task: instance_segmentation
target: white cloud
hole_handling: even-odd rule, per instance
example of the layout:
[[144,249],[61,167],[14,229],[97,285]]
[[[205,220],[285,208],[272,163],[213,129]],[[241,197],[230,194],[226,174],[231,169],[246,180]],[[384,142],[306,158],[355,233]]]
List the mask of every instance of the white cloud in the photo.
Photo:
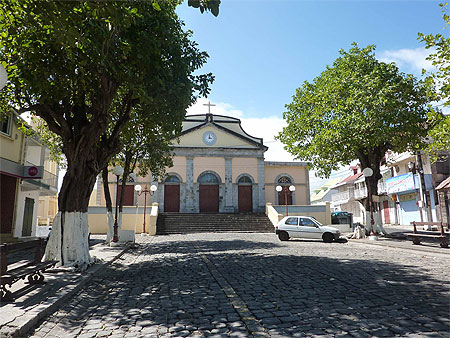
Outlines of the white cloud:
[[[270,161],[293,161],[293,156],[283,149],[283,144],[279,141],[275,140],[275,136],[279,133],[286,124],[282,118],[274,116],[257,118],[245,118],[245,113],[241,110],[237,109],[231,104],[220,102],[210,102],[216,106],[211,106],[211,113],[217,115],[221,115],[239,118],[241,121],[242,128],[251,136],[262,138],[264,143],[269,149],[265,153],[265,160]],[[209,100],[204,98],[199,98],[196,103],[187,109],[187,115],[200,114],[204,114],[208,112],[208,107],[203,105],[208,104]]]
[[[244,114],[241,110],[235,109],[231,104],[225,103],[211,102],[212,106],[211,107],[211,113],[217,115],[223,115],[237,118],[241,118]],[[208,108],[206,105],[211,101],[205,98],[199,98],[194,104],[187,109],[187,115],[204,114],[208,113]]]
[[432,65],[430,61],[426,60],[427,57],[435,51],[431,49],[426,49],[422,47],[418,48],[412,49],[384,50],[378,53],[378,60],[384,62],[389,63],[394,62],[402,71],[407,72],[412,72],[416,74],[421,74],[422,70],[432,71],[434,67]]

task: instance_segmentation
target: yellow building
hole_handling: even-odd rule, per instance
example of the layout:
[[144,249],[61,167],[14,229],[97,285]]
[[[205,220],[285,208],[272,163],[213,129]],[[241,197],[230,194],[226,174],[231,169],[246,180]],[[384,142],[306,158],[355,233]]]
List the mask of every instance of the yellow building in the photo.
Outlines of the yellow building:
[[38,136],[26,136],[18,127],[25,122],[17,114],[12,113],[0,122],[0,205],[1,221],[0,226],[1,242],[8,241],[14,238],[37,236],[38,207],[40,199],[52,198],[57,195],[58,166],[49,159],[49,149],[42,144]]
[[[264,160],[264,153],[268,149],[263,143],[263,139],[249,135],[243,129],[238,118],[209,114],[187,116],[183,124],[183,129],[178,139],[173,141],[174,151],[173,166],[166,169],[166,176],[160,179],[148,177],[138,178],[136,182],[131,179],[125,191],[125,206],[144,205],[144,196],[138,196],[134,189],[135,183],[145,186],[156,185],[158,189],[147,203],[158,202],[159,212],[210,213],[265,212],[266,202],[275,205],[309,205],[309,175],[306,162],[269,162]],[[91,205],[104,206],[105,202],[101,180],[98,180],[98,185],[91,199]],[[115,178],[111,175],[109,179],[111,183],[110,191],[115,204]],[[275,189],[278,185],[283,189],[279,192]]]

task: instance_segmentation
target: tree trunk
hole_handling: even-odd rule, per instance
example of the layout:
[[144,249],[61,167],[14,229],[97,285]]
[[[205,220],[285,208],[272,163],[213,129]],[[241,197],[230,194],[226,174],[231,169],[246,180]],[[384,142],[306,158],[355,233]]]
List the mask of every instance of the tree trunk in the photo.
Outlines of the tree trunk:
[[[371,232],[372,224],[372,216],[373,218],[373,230],[375,234],[387,234],[384,228],[383,228],[381,216],[377,207],[376,203],[372,201],[372,209],[370,203],[370,195],[374,196],[378,196],[378,182],[380,174],[375,176],[375,174],[370,177],[366,177],[365,182],[368,189],[368,197],[365,201],[366,219],[366,234],[369,234]],[[378,172],[379,174],[379,167]]]
[[102,179],[106,205],[106,212],[108,229],[106,238],[105,243],[108,244],[110,243],[113,237],[113,230],[114,222],[112,208],[112,203],[108,179],[108,169],[106,166],[102,171]]
[[91,165],[91,163],[80,157],[77,162],[68,162],[68,168],[63,180],[62,187],[58,197],[58,204],[59,210],[57,215],[54,220],[49,241],[46,248],[45,257],[46,260],[59,260],[58,266],[73,267],[79,270],[85,270],[92,262],[89,251],[88,235],[89,237],[88,210],[89,198],[94,186],[98,172]]
[[374,202],[372,206],[372,215],[370,211],[370,203],[371,199],[370,196],[378,196],[378,182],[382,177],[380,170],[381,161],[386,152],[389,148],[389,144],[385,144],[373,149],[362,149],[356,153],[360,162],[362,169],[369,168],[373,170],[372,176],[366,177],[365,180],[366,186],[368,190],[368,198],[366,198],[364,202],[366,213],[366,234],[369,234],[371,230],[371,219],[373,215],[373,231],[376,233],[380,233],[387,234],[382,225],[381,216],[375,206]]

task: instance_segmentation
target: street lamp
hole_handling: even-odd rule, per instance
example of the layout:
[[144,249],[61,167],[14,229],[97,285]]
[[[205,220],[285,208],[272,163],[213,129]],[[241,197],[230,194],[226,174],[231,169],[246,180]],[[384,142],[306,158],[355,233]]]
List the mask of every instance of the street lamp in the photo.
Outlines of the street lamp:
[[372,195],[368,178],[372,176],[373,174],[373,170],[368,167],[363,170],[363,174],[366,179],[366,183],[368,192],[369,205],[370,215],[370,226],[371,224],[370,230],[369,239],[375,240],[378,238],[377,237],[374,232],[373,228],[374,224],[373,211],[373,200]]
[[286,210],[286,216],[288,216],[288,208],[287,193],[288,188],[289,190],[289,191],[294,192],[295,190],[295,186],[292,185],[288,187],[286,185],[283,190],[283,187],[279,185],[276,187],[276,191],[278,192],[282,192],[280,191],[284,190]]
[[144,187],[143,191],[141,185],[137,185],[136,184],[135,189],[139,197],[143,192],[144,196],[144,217],[143,228],[143,232],[142,234],[146,233],[146,211],[146,207],[147,201],[146,203],[147,194],[149,193],[151,197],[157,189],[157,186],[152,184],[149,191],[146,184],[145,189]]
[[112,242],[117,244],[118,240],[118,225],[117,221],[118,213],[118,191],[119,181],[119,177],[123,175],[124,171],[124,169],[119,165],[118,165],[113,168],[113,174],[116,175],[117,179],[116,190],[116,199],[115,214],[115,218],[113,230],[113,237]]

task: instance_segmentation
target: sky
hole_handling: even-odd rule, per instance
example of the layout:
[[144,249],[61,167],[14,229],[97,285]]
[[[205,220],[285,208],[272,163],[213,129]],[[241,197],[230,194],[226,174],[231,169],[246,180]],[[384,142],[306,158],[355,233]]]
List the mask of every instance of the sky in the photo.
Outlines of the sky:
[[[209,54],[208,62],[198,73],[212,72],[215,77],[208,98],[200,98],[196,104],[188,109],[188,114],[205,114],[208,109],[204,104],[209,101],[217,106],[211,107],[211,113],[233,116],[241,119],[244,130],[253,136],[262,137],[269,150],[264,154],[267,161],[290,161],[294,158],[284,150],[282,144],[273,138],[284,127],[283,114],[286,104],[291,102],[296,89],[305,81],[311,81],[338,57],[340,49],[348,50],[355,41],[361,48],[374,43],[376,47],[376,56],[380,61],[395,62],[401,71],[420,77],[422,69],[432,70],[431,64],[425,60],[429,52],[417,38],[420,31],[425,34],[436,33],[449,34],[448,29],[444,30],[444,23],[438,1],[429,0],[425,1],[410,0],[400,1],[376,0],[332,1],[310,0],[222,0],[219,16],[215,17],[210,13],[201,14],[199,10],[188,6],[186,1],[178,7],[178,14],[185,24],[185,28],[193,31],[192,39],[198,43],[198,47]],[[315,177],[312,171],[310,177],[311,188],[316,187],[327,180]],[[348,173],[347,168],[341,168],[334,176]]]

